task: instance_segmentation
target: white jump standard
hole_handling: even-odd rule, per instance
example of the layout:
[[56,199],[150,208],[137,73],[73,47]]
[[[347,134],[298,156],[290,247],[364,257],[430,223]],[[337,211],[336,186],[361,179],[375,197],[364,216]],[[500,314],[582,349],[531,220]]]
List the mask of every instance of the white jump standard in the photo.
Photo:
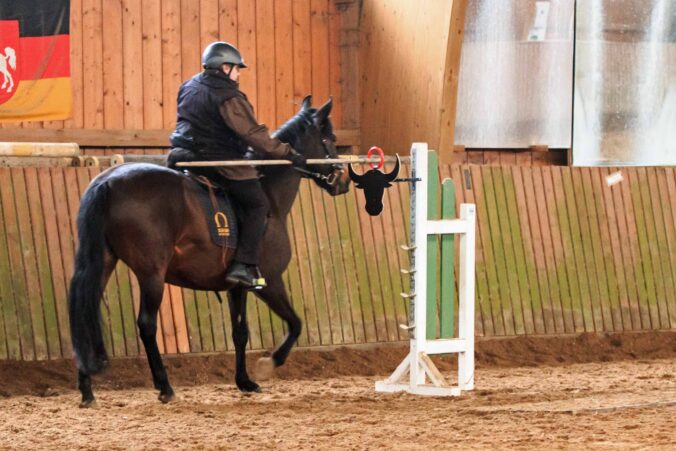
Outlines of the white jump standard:
[[[411,318],[409,329],[412,334],[410,342],[410,352],[388,379],[376,382],[375,389],[379,392],[393,392],[406,391],[413,394],[436,396],[459,396],[463,390],[472,390],[474,386],[474,318],[475,284],[475,246],[476,208],[474,204],[460,204],[460,219],[444,220],[428,220],[428,183],[438,183],[436,174],[428,174],[428,149],[426,143],[414,143],[411,152],[412,178],[420,180],[411,184],[411,268],[408,272],[411,276],[411,293],[405,295],[410,301],[410,311]],[[460,246],[458,284],[458,338],[438,339],[427,339],[426,302],[436,302],[436,297],[427,293],[427,267],[428,235],[460,234]],[[458,353],[458,386],[451,386],[429,357],[430,355]]]

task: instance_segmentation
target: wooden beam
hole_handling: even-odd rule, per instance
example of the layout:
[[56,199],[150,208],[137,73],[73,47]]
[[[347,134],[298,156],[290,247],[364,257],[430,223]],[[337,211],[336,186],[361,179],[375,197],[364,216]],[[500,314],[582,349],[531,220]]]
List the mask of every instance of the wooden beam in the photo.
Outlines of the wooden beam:
[[74,158],[60,157],[6,157],[0,156],[0,168],[9,167],[68,167],[75,166]]
[[73,143],[55,143],[33,142],[0,142],[0,156],[7,157],[71,157],[80,155],[80,150],[77,144]]
[[454,147],[454,131],[456,120],[457,99],[461,52],[464,34],[464,28],[467,5],[467,0],[453,0],[447,45],[443,84],[441,111],[439,143],[440,159],[442,164],[449,164],[452,160]]
[[[8,128],[0,130],[0,141],[25,142],[76,143],[81,147],[127,147],[131,148],[150,147],[169,148],[169,136],[173,130],[158,129],[152,130],[124,129],[44,129]],[[339,147],[354,147],[360,145],[360,131],[356,129],[335,130]]]
[[168,147],[170,130],[101,129],[25,129],[17,128],[15,129],[1,129],[0,138],[4,141],[29,142],[51,142],[55,143],[66,142],[74,142],[83,147]]
[[[361,3],[356,0],[333,0],[340,14],[340,36],[339,40],[340,52],[340,71],[342,119],[342,126],[351,129],[358,129],[360,125],[360,79],[359,51],[361,36],[360,23]],[[353,145],[353,153],[359,153],[359,142]]]

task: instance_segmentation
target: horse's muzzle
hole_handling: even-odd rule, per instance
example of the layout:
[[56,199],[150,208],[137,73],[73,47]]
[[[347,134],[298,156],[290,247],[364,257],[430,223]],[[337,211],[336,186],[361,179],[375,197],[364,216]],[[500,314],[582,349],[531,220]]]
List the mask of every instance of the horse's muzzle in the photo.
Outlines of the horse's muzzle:
[[346,177],[343,169],[334,171],[329,177],[329,180],[326,182],[333,188],[330,192],[331,196],[336,196],[344,194],[348,192],[351,181],[349,177]]

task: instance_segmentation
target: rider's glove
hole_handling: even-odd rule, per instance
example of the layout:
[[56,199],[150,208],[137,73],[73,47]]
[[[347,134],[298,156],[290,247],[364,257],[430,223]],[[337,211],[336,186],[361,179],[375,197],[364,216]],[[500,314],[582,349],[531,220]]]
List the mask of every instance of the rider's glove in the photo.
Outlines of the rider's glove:
[[287,159],[292,162],[293,166],[296,167],[304,169],[306,168],[307,164],[305,156],[292,149],[291,149],[288,155],[287,154]]

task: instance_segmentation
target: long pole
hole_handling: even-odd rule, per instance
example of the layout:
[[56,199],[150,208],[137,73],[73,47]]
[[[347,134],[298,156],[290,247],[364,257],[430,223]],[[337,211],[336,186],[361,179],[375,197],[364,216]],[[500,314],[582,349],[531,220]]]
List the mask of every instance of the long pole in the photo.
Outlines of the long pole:
[[[183,162],[177,163],[176,166],[181,167],[221,167],[244,166],[261,166],[284,165],[291,165],[292,163],[287,160],[226,160],[224,161],[205,161]],[[307,164],[313,165],[336,164],[359,163],[380,163],[380,158],[368,158],[353,156],[346,156],[346,157],[331,159],[308,159]],[[392,162],[397,161],[395,157],[389,156],[385,158],[385,162]],[[406,157],[401,158],[402,164],[410,158]]]

